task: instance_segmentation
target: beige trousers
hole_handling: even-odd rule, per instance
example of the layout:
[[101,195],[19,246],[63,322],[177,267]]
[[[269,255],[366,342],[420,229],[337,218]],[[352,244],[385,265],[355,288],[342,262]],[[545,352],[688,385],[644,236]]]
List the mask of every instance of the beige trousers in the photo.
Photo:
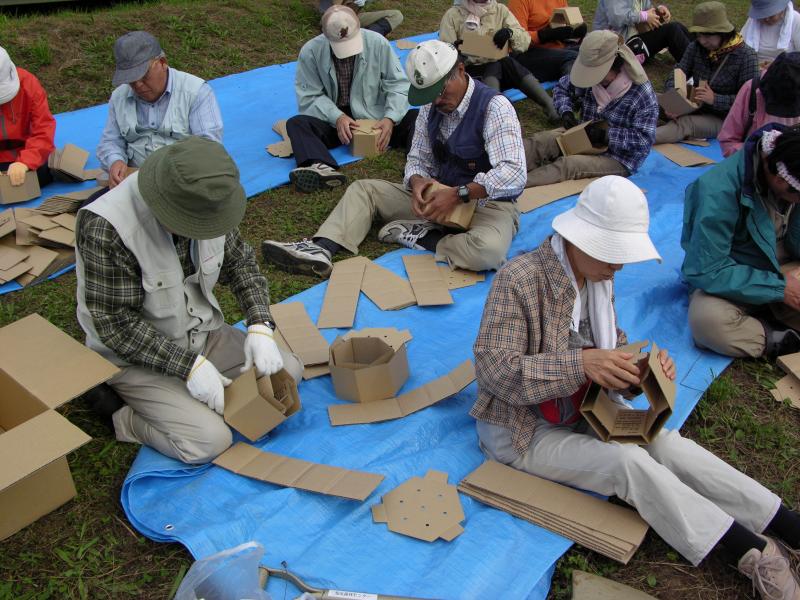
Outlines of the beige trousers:
[[[350,185],[338,204],[318,230],[314,237],[323,237],[334,241],[356,255],[359,245],[367,235],[376,216],[384,222],[399,220],[419,219],[411,209],[411,193],[403,185],[380,180],[359,180]],[[485,206],[476,208],[471,227],[467,232],[445,235],[439,242],[436,249],[436,260],[448,262],[451,266],[477,271],[497,269],[505,262],[509,247],[519,225],[519,213],[515,203],[490,201]]]
[[734,357],[758,357],[763,355],[766,345],[766,337],[763,324],[752,314],[768,310],[770,315],[793,329],[800,330],[800,313],[781,303],[776,303],[765,306],[738,304],[723,298],[705,293],[701,290],[695,290],[691,295],[688,312],[689,324],[696,344],[702,348],[706,348],[723,355]]
[[618,175],[626,177],[629,175],[627,168],[618,161],[606,155],[578,155],[562,156],[561,151],[556,141],[557,137],[565,131],[562,127],[552,130],[540,132],[523,139],[528,173],[526,187],[531,187],[556,183],[563,181],[609,175]]
[[477,428],[481,449],[489,458],[543,478],[608,496],[615,495],[634,507],[645,521],[672,547],[696,566],[716,544],[734,520],[756,533],[763,532],[781,505],[780,498],[752,479],[676,431],[663,430],[648,446],[600,441],[584,420],[573,426],[556,426],[543,421],[538,422],[532,442],[524,455],[518,455],[511,445],[511,433],[505,428],[478,421]]
[[715,138],[722,126],[723,120],[715,115],[705,114],[690,114],[679,117],[677,120],[671,120],[663,126],[657,127],[655,143],[658,144],[678,142],[688,138]]
[[[232,434],[223,417],[189,394],[185,381],[177,377],[161,375],[149,369],[134,366],[125,368],[108,383],[127,404],[112,416],[118,441],[139,443],[153,447],[163,454],[187,463],[198,464],[209,462],[232,444]],[[210,333],[202,354],[224,375],[232,379],[239,376],[239,370],[245,360],[243,349],[246,333],[226,324],[219,329]],[[296,355],[282,353],[285,369],[298,382],[302,376],[303,364]]]
[[402,14],[399,10],[380,10],[382,11],[359,12],[358,16],[361,28],[365,28],[383,18],[387,19],[390,24],[393,31],[402,23],[404,18]]

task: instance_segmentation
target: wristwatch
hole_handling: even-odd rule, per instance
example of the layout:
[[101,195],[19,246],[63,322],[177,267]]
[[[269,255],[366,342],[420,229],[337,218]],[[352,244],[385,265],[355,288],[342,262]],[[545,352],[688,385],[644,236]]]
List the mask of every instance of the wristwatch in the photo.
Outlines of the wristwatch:
[[470,201],[470,190],[466,185],[462,185],[457,188],[457,194],[459,198],[462,202],[467,203]]

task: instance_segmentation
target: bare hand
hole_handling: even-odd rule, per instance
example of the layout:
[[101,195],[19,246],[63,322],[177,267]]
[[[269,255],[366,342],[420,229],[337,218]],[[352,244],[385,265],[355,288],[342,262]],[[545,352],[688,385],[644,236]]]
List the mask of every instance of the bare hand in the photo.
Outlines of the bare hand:
[[674,380],[676,376],[676,368],[673,360],[666,349],[661,349],[658,355],[659,360],[663,371],[666,377],[671,380]]
[[337,134],[340,141],[343,145],[349,144],[353,137],[352,130],[358,126],[355,120],[343,113],[336,121]]
[[786,284],[784,294],[784,303],[795,310],[800,310],[800,269],[796,269],[785,274]]
[[109,179],[108,186],[111,190],[125,179],[127,172],[127,166],[125,162],[121,160],[118,160],[113,163],[109,169]]
[[389,144],[393,132],[394,124],[392,120],[388,118],[383,118],[373,126],[373,130],[380,130],[377,141],[378,150],[381,152],[385,151]]
[[448,186],[437,190],[433,193],[425,203],[423,209],[423,217],[430,221],[441,223],[451,214],[453,210],[461,201],[458,196],[457,192],[457,188]]
[[608,389],[624,389],[640,384],[640,372],[637,366],[631,362],[632,354],[616,350],[584,349],[582,353],[585,375],[591,380]]
[[655,8],[650,8],[647,12],[647,23],[651,29],[656,29],[662,25],[661,17],[658,13]]
[[671,19],[671,14],[667,6],[663,5],[658,5],[657,10],[658,14],[660,14],[662,19],[662,23],[668,23]]
[[412,211],[418,218],[425,218],[423,211],[425,207],[426,201],[423,196],[425,189],[436,181],[433,179],[416,175],[411,177],[409,184],[410,183],[412,194]]
[[695,101],[705,103],[709,105],[713,105],[715,98],[715,94],[707,84],[695,87],[694,96]]
[[18,162],[14,162],[9,165],[7,173],[12,186],[19,186],[24,183],[26,174],[29,169],[24,163]]

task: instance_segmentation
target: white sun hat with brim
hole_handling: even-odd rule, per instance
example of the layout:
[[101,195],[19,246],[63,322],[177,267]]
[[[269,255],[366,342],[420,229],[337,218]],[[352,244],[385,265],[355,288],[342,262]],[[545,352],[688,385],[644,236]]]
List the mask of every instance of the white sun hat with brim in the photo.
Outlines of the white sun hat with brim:
[[640,189],[626,178],[611,175],[603,177],[589,184],[581,194],[575,207],[555,217],[552,226],[562,237],[593,258],[612,264],[625,264],[653,260],[661,262],[661,258],[648,234],[649,224],[649,211],[646,197]]

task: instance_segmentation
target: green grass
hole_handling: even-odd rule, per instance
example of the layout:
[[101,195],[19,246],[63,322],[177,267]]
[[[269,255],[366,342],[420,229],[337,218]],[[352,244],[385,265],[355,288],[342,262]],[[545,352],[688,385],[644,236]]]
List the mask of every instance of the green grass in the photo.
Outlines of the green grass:
[[[172,0],[164,2],[130,2],[96,10],[69,10],[23,16],[0,12],[0,39],[18,65],[31,68],[44,83],[54,113],[106,102],[111,90],[114,38],[131,29],[148,29],[160,39],[171,66],[210,78],[295,59],[301,45],[318,31],[318,18],[311,0]],[[62,410],[70,420],[94,438],[69,457],[79,496],[73,501],[0,544],[0,599],[35,598],[163,598],[171,596],[192,560],[181,545],[152,543],[132,529],[121,510],[118,492],[138,449],[135,445],[119,444],[79,398]],[[766,361],[738,361],[713,383],[684,428],[686,434],[796,504],[800,494],[800,418],[797,411],[773,400],[767,390],[781,372]],[[661,598],[750,598],[749,584],[716,556],[694,569],[651,532],[631,563],[625,567],[581,548],[574,548],[558,563],[551,598],[569,598],[571,570],[582,569],[615,579]],[[241,232],[255,246],[265,237],[282,240],[311,236],[340,198],[344,190],[297,195],[286,186],[257,195],[249,204]],[[77,339],[83,339],[75,317],[75,275],[70,275],[0,298],[0,326],[36,311]],[[406,19],[396,38],[434,30],[451,0],[405,0],[401,5]],[[370,178],[401,179],[403,155],[395,151],[345,167],[348,179]],[[317,279],[287,275],[262,264],[268,276],[272,301],[279,301],[318,283]],[[547,127],[539,107],[527,101],[515,105],[527,134]],[[229,323],[242,317],[229,291],[220,289],[219,297]],[[646,68],[657,86],[671,67],[671,60],[660,57]],[[693,4],[685,0],[669,4],[676,18],[688,23]],[[388,249],[375,240],[374,231],[360,249],[373,259]],[[743,24],[747,0],[728,2],[733,21]],[[589,21],[595,0],[577,2]],[[388,8],[399,3],[382,0],[375,8]]]

